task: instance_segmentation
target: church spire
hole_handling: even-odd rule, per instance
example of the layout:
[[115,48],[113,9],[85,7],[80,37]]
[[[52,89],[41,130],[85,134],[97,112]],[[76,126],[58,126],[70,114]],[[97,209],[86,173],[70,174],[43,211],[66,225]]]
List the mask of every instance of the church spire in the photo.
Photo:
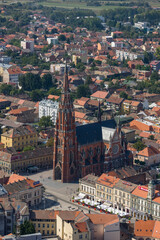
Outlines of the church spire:
[[101,111],[100,106],[100,102],[99,100],[98,111],[97,116],[98,122],[101,122]]
[[67,61],[66,59],[65,67],[65,71],[63,85],[63,89],[64,93],[68,92],[69,88],[68,81],[68,72]]

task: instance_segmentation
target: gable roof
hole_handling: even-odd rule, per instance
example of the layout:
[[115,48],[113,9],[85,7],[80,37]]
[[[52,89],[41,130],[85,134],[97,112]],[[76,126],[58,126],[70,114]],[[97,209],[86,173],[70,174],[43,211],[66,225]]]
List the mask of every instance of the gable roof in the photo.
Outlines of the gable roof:
[[69,211],[65,210],[67,211],[60,211],[58,215],[59,215],[60,218],[66,221],[70,221],[75,220],[75,218],[82,212],[80,211]]
[[32,220],[40,219],[47,220],[45,219],[51,220],[55,220],[57,215],[58,213],[59,215],[59,211],[49,210],[32,210],[31,212],[31,216],[30,216]]
[[117,215],[111,214],[86,214],[89,218],[92,223],[95,224],[101,224],[105,226],[118,222],[119,222],[119,217]]
[[155,155],[160,154],[160,151],[154,147],[153,146],[149,146],[147,147],[138,153],[138,155],[145,156],[145,157],[149,157]]
[[97,91],[90,96],[93,97],[103,99],[107,97],[108,93],[109,92],[103,91]]
[[152,235],[154,228],[155,222],[156,221],[152,220],[143,221],[145,220],[140,220],[135,222],[134,235],[137,236],[148,237],[152,237]]
[[92,123],[79,126],[76,127],[76,132],[77,140],[78,144],[82,145],[91,143],[95,142],[99,142],[102,141],[102,127],[106,127],[111,129],[115,129],[116,128],[116,124],[115,120],[111,119],[112,120],[108,120],[100,122]]
[[102,184],[109,187],[113,187],[116,183],[118,183],[120,179],[112,176],[108,176],[108,175],[104,173],[98,178],[97,182],[98,184]]

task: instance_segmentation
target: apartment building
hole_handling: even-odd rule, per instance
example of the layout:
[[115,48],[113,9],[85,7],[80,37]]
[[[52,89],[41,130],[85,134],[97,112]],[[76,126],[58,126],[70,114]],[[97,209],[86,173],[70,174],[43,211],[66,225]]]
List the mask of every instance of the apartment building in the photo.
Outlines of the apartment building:
[[29,125],[25,125],[17,128],[15,128],[3,133],[1,136],[1,142],[4,144],[5,148],[8,147],[12,147],[16,149],[17,150],[21,150],[26,146],[37,146],[38,140],[38,136],[37,132],[35,128]]
[[47,100],[43,100],[39,102],[39,118],[40,118],[44,116],[50,116],[53,123],[56,124],[57,114],[59,107],[59,103],[57,101]]
[[36,232],[40,232],[41,234],[46,236],[49,235],[56,235],[56,217],[59,212],[60,211],[46,210],[32,210],[30,215],[30,219],[34,225]]
[[142,109],[143,111],[143,104],[141,102],[137,101],[128,100],[124,100],[123,103],[123,109],[124,113],[130,114],[131,113],[137,113],[141,111]]
[[144,54],[142,53],[131,52],[124,50],[118,50],[117,48],[116,53],[116,57],[119,58],[117,59],[121,61],[126,60],[132,60],[130,61],[137,59],[144,59]]
[[8,68],[6,68],[4,69],[3,74],[3,83],[12,84],[18,85],[19,81],[19,77],[22,75],[22,71],[21,71],[20,67],[16,66],[12,66]]

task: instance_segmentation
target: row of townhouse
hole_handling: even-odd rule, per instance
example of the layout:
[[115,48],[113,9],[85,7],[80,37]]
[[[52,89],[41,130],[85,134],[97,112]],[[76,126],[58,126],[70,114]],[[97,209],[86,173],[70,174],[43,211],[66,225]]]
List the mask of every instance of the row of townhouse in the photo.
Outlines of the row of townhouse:
[[138,219],[142,219],[144,220],[152,218],[156,220],[160,220],[160,191],[155,190],[155,186],[153,181],[149,182],[148,186],[137,185],[133,183],[126,181],[120,179],[113,176],[109,176],[104,173],[99,177],[92,175],[88,175],[79,181],[79,191],[87,196],[91,199],[95,201],[105,202],[108,206],[112,206],[115,210],[117,209],[126,213],[126,215],[129,215]]

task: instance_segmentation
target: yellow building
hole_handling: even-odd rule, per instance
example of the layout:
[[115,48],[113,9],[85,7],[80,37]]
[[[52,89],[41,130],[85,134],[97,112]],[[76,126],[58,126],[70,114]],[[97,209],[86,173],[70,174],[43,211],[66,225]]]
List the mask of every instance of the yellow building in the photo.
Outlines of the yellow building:
[[21,150],[26,146],[37,146],[38,139],[38,135],[36,129],[31,126],[27,125],[25,126],[21,126],[15,129],[12,129],[8,131],[3,133],[1,136],[1,141],[4,145],[5,149],[7,147],[13,147],[17,150]]
[[35,229],[36,232],[40,232],[41,234],[45,236],[50,235],[56,235],[56,216],[59,212],[60,211],[48,210],[33,210],[31,213],[31,220],[34,225]]

